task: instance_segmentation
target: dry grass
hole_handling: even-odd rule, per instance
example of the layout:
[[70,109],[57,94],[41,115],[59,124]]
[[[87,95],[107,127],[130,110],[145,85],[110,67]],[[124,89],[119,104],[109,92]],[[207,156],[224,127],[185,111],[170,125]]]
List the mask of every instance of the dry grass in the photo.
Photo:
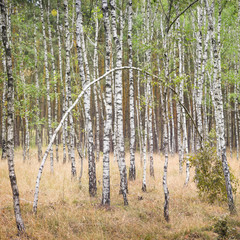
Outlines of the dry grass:
[[[154,155],[155,173],[155,179],[147,177],[147,193],[141,192],[141,184],[142,170],[138,154],[136,155],[137,167],[137,180],[129,183],[129,206],[124,207],[122,197],[119,193],[119,174],[116,162],[111,161],[111,208],[107,209],[101,207],[101,183],[102,167],[101,160],[97,165],[98,193],[96,198],[89,198],[88,191],[87,161],[84,162],[84,172],[81,187],[77,180],[71,180],[71,173],[70,164],[55,163],[55,172],[51,176],[49,160],[46,164],[41,182],[37,217],[32,214],[32,205],[35,182],[39,166],[36,155],[36,151],[34,148],[31,152],[31,162],[22,164],[22,151],[15,152],[15,166],[20,193],[22,213],[27,233],[26,239],[82,239],[86,240],[109,239],[142,239],[146,240],[157,239],[217,239],[217,234],[213,233],[211,226],[215,223],[213,218],[228,215],[227,205],[216,204],[212,205],[201,201],[197,194],[195,184],[191,181],[188,187],[183,187],[185,174],[179,175],[178,170],[178,156],[170,157],[169,162],[168,181],[170,196],[170,223],[165,223],[163,216],[163,193],[162,182],[163,156]],[[11,192],[6,161],[0,161],[0,239],[18,239],[13,210]],[[236,160],[229,160],[237,178],[240,173],[239,164]],[[236,197],[237,210],[240,210],[239,191]],[[240,223],[240,217],[231,217],[236,223]],[[127,155],[126,160],[129,166],[129,156]],[[138,196],[142,196],[143,200],[139,200]],[[77,165],[79,173],[79,161]]]

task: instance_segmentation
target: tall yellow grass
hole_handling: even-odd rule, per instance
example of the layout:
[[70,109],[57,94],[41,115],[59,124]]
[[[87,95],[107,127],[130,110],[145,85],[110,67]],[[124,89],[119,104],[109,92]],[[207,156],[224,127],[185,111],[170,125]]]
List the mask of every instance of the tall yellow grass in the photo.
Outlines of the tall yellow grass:
[[[41,182],[37,217],[32,214],[32,205],[35,183],[39,166],[36,149],[31,149],[31,160],[23,164],[22,153],[19,149],[15,154],[15,167],[20,194],[22,214],[26,229],[26,236],[18,237],[14,217],[10,184],[8,174],[7,161],[0,161],[0,239],[81,239],[85,240],[110,239],[142,239],[146,240],[155,239],[216,239],[217,235],[210,229],[214,222],[213,218],[229,214],[227,205],[217,203],[211,205],[199,199],[195,185],[192,180],[187,187],[184,187],[185,171],[181,176],[178,172],[178,155],[169,158],[168,182],[170,197],[170,223],[165,223],[163,216],[163,204],[164,200],[162,183],[163,165],[164,157],[156,154],[154,156],[155,178],[151,178],[147,172],[147,192],[143,193],[141,189],[142,169],[139,154],[136,154],[137,180],[129,183],[129,192],[128,196],[129,206],[123,206],[123,200],[119,192],[119,174],[117,164],[111,155],[111,207],[107,209],[100,206],[101,200],[102,178],[102,162],[97,162],[97,184],[98,190],[97,197],[90,198],[88,192],[87,160],[84,161],[84,171],[81,186],[77,180],[71,180],[71,167],[70,163],[63,165],[61,161],[54,163],[54,174],[50,175],[50,164],[47,160]],[[228,158],[235,175],[239,179],[240,162],[233,159]],[[237,209],[240,210],[239,190],[235,198]],[[129,167],[129,154],[126,154],[126,162]],[[78,174],[81,168],[78,161],[77,166]],[[240,217],[234,216],[235,220],[240,221]],[[193,176],[191,171],[191,181]]]

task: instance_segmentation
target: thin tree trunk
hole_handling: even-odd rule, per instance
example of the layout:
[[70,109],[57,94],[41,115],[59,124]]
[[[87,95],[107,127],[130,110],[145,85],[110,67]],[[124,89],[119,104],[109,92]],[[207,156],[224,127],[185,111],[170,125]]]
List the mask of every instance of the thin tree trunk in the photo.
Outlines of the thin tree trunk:
[[147,151],[147,141],[148,125],[148,90],[149,86],[147,82],[146,84],[145,97],[146,106],[145,104],[145,125],[144,134],[143,151],[143,173],[142,190],[144,192],[146,192],[146,177],[147,161],[147,155],[146,157]]
[[[41,135],[41,131],[40,118],[41,118],[40,113],[40,108],[41,110],[40,103],[40,91],[38,73],[38,67],[37,50],[37,39],[36,35],[37,31],[37,26],[35,22],[34,25],[34,54],[35,72],[35,83],[37,91],[36,103],[37,107],[36,117],[37,121],[36,128],[36,135],[38,150],[38,162],[40,162],[42,157],[42,146]],[[34,19],[36,19],[35,16],[35,12],[34,15]]]
[[[49,135],[48,143],[52,137],[52,125],[51,108],[50,89],[49,75],[48,64],[48,55],[47,48],[46,35],[44,18],[43,5],[43,0],[40,0],[40,10],[41,14],[42,30],[43,35],[44,53],[44,60],[45,72],[45,76],[47,91],[47,100],[48,118],[48,137]],[[51,148],[50,151],[50,159],[51,173],[53,173],[53,148]]]
[[[50,47],[51,58],[52,70],[53,75],[52,75],[54,83],[54,88],[55,102],[54,115],[54,119],[55,125],[58,121],[58,101],[57,84],[57,77],[55,63],[54,53],[52,39],[52,34],[50,22],[49,18],[50,12],[50,0],[48,0],[48,11],[47,15],[48,31],[48,35]],[[56,149],[56,158],[57,162],[59,161],[58,144],[58,134],[56,137],[56,143],[55,141]]]
[[[116,95],[117,115],[117,119],[119,146],[119,155],[120,175],[121,181],[120,179],[121,192],[123,196],[124,201],[124,205],[128,205],[127,194],[127,172],[125,160],[124,136],[123,133],[123,119],[122,98],[122,72],[120,71],[116,71],[115,77],[116,85]],[[110,2],[111,10],[112,30],[113,34],[113,38],[115,42],[117,56],[116,57],[116,67],[118,68],[122,66],[122,50],[118,35],[117,36],[116,15],[116,5],[115,0],[111,0]]]
[[[143,143],[144,145],[143,134],[142,120],[141,107],[141,99],[140,82],[140,72],[138,72],[137,75],[138,92],[138,104],[137,111],[139,114],[138,113],[139,121],[138,119],[139,125],[139,129],[138,127],[139,135],[139,141],[140,155],[140,160],[142,165],[143,157]],[[137,61],[139,64],[139,54],[137,50]]]
[[[202,136],[203,129],[202,131],[202,113],[201,109],[202,103],[203,81],[202,74],[202,24],[203,20],[202,7],[202,1],[200,5],[200,6],[197,7],[198,17],[198,25],[197,44],[197,62],[198,70],[197,68],[198,78],[196,94],[196,112],[197,116],[198,130]],[[197,150],[199,150],[201,148],[200,141],[199,137],[197,137]]]
[[[89,193],[91,197],[95,196],[97,192],[96,179],[96,170],[94,153],[93,144],[93,137],[92,122],[90,112],[90,93],[91,93],[90,89],[85,93],[84,98],[84,104],[86,120],[86,124],[85,127],[87,131],[87,140],[88,158],[88,162],[89,184]],[[76,9],[77,16],[77,26],[76,30],[77,40],[78,55],[80,74],[83,84],[83,88],[90,83],[90,73],[89,69],[87,56],[83,31],[82,15],[81,10],[81,1],[77,0],[76,3],[76,7],[77,9],[78,6],[78,10]],[[84,67],[85,66],[86,74],[85,76]],[[83,61],[84,58],[84,63]]]
[[14,166],[14,118],[13,120],[14,112],[14,82],[12,70],[12,60],[11,49],[7,34],[7,29],[6,20],[7,16],[6,11],[4,0],[0,0],[0,5],[2,20],[1,28],[4,50],[6,58],[6,66],[8,79],[7,94],[7,130],[8,128],[7,137],[7,154],[9,174],[10,181],[12,190],[14,210],[17,228],[20,233],[25,231],[24,223],[21,214],[20,206],[19,193],[15,171]]
[[[6,60],[6,56],[4,48],[4,45],[3,47],[2,60],[3,68],[3,72],[4,76],[3,81],[3,85],[2,102],[2,124],[1,128],[2,132],[2,140],[1,144],[2,148],[2,154],[1,159],[3,160],[7,158],[7,154],[6,143],[7,138],[6,119],[6,109],[7,85],[7,75]],[[1,39],[3,42],[2,37],[2,33],[1,35]],[[2,21],[2,19],[0,19],[1,23]],[[0,16],[2,17],[1,14]]]
[[[96,155],[96,159],[97,163],[99,161],[100,143],[100,126],[99,109],[101,112],[100,106],[100,102],[98,105],[98,100],[97,85],[94,85],[94,99],[95,103],[96,121],[96,137],[95,141]],[[94,79],[98,78],[99,74],[98,73],[98,54],[97,50],[98,44],[98,33],[99,29],[98,25],[97,7],[94,13],[95,23],[95,35],[94,46],[94,50],[93,69],[93,77]],[[96,0],[96,6],[98,2],[98,1],[99,0]]]
[[163,124],[164,132],[163,130],[164,144],[164,151],[165,159],[164,166],[163,181],[164,199],[165,199],[164,204],[164,217],[166,221],[169,221],[169,193],[167,183],[167,178],[168,160],[168,143],[167,124],[167,110],[166,112],[167,104],[167,94],[166,87],[164,87],[163,100]]
[[[70,60],[70,36],[69,29],[68,10],[68,1],[64,0],[64,8],[65,12],[64,16],[65,24],[65,38],[66,58],[66,70],[65,74],[66,88],[66,101],[68,106],[72,106],[71,87],[71,79]],[[72,177],[75,177],[77,173],[76,171],[75,154],[75,135],[73,117],[72,113],[69,114],[70,133],[69,137],[70,147],[69,152],[70,150],[71,164],[71,169]]]
[[215,35],[212,13],[213,15],[213,4],[210,8],[208,0],[204,0],[206,6],[209,24],[208,22],[208,30],[210,33],[212,45],[213,61],[213,99],[215,103],[215,117],[217,133],[219,144],[218,144],[222,158],[222,163],[225,180],[228,200],[229,209],[232,214],[236,213],[236,210],[233,198],[233,195],[229,169],[226,154],[226,144],[224,134],[224,130],[223,107],[222,96],[221,83],[221,79],[218,74],[219,66],[218,66],[220,54],[219,56],[218,51]]
[[[58,2],[57,11],[57,29],[58,47],[59,65],[59,72],[61,88],[62,96],[62,110],[63,114],[65,113],[66,109],[66,101],[64,87],[63,79],[62,64],[62,52],[61,47],[62,49],[61,42],[61,38],[60,29],[61,27],[59,23],[59,4]],[[67,123],[65,122],[62,132],[63,153],[63,163],[66,163],[66,145]]]
[[[20,78],[23,85],[23,90],[24,106],[24,110],[25,128],[25,135],[23,147],[23,162],[26,162],[24,161],[29,160],[29,148],[30,144],[29,127],[28,109],[28,97],[26,93],[26,88],[27,90],[23,67],[23,53],[21,47],[20,48],[20,55],[21,59],[20,66]],[[21,37],[19,38],[20,44],[22,44],[22,40]]]
[[[105,97],[106,101],[106,119],[104,123],[104,127],[103,148],[103,178],[102,201],[102,205],[110,205],[110,155],[110,140],[112,120],[112,96],[111,81],[111,77],[110,75],[106,77],[106,87],[105,89],[106,93]],[[104,21],[105,35],[105,46],[106,50],[105,63],[105,71],[109,71],[110,69],[111,42],[109,17],[108,4],[107,0],[102,0],[102,8]]]
[[[129,71],[129,81],[130,109],[130,161],[129,176],[129,180],[135,180],[136,178],[135,158],[135,123],[134,118],[135,114],[134,107],[134,88],[133,75],[133,71],[131,68]],[[132,40],[132,14],[133,16],[132,7],[132,0],[128,0],[128,37],[129,57],[129,66],[132,67],[133,63],[133,59]]]

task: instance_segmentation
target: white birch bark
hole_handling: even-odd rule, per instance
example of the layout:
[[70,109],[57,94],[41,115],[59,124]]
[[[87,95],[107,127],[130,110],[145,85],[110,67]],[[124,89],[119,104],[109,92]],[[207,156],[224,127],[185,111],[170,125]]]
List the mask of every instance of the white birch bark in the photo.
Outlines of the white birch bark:
[[[41,110],[40,103],[40,90],[38,74],[38,61],[37,44],[37,36],[36,38],[37,30],[37,26],[35,22],[34,24],[34,58],[35,76],[35,83],[37,91],[36,103],[37,105],[36,120],[37,118],[36,130],[36,134],[38,150],[38,162],[40,162],[42,157],[42,149],[41,132],[41,126],[39,122],[40,120],[40,108]],[[36,19],[34,14],[34,18],[36,21]]]
[[[94,152],[93,145],[93,139],[92,122],[90,112],[90,90],[91,89],[87,90],[84,96],[84,104],[86,120],[86,124],[85,127],[87,131],[87,138],[88,144],[87,142],[88,156],[88,164],[89,184],[89,193],[91,197],[95,196],[97,191],[96,180],[96,172]],[[77,40],[78,58],[79,64],[80,74],[83,84],[83,88],[90,83],[90,73],[89,69],[87,56],[83,31],[82,15],[81,10],[81,1],[77,0],[76,1],[76,5],[77,23],[76,30]],[[84,67],[85,66],[86,74],[85,76]]]
[[[25,135],[23,147],[23,161],[29,160],[29,151],[30,143],[29,126],[28,109],[28,97],[26,93],[26,84],[24,72],[23,67],[23,54],[21,46],[20,49],[20,58],[21,56],[20,65],[20,78],[23,85],[23,90],[24,106],[24,110],[25,128]],[[22,39],[20,36],[19,41],[21,45],[22,43]]]
[[[96,137],[95,141],[96,157],[96,161],[99,161],[100,143],[100,124],[99,109],[101,113],[100,104],[100,102],[98,105],[98,100],[97,85],[94,85],[94,98],[95,104],[96,122]],[[93,68],[93,77],[94,79],[98,78],[98,53],[97,49],[98,45],[98,37],[99,27],[97,11],[97,6],[94,13],[95,23],[95,30],[94,49]],[[96,6],[98,1],[96,0]]]
[[[68,1],[64,0],[64,8],[65,12],[64,16],[65,26],[65,38],[66,58],[66,68],[65,72],[66,90],[66,100],[67,106],[71,106],[72,105],[71,88],[71,78],[70,59],[70,36],[69,29],[68,10]],[[76,171],[75,154],[75,132],[74,127],[73,116],[71,112],[69,115],[70,132],[69,137],[70,149],[69,149],[71,161],[71,169],[72,177],[75,177],[77,173]]]
[[[237,161],[239,158],[239,139],[238,135],[239,137],[238,126],[238,99],[235,97],[234,101],[234,112],[235,128],[235,133],[236,145],[236,149]],[[237,96],[237,86],[236,81],[234,84],[234,90],[235,96],[236,96]]]
[[[106,93],[105,97],[106,101],[106,119],[104,123],[104,127],[103,148],[103,179],[102,200],[102,205],[110,205],[110,150],[110,141],[112,118],[112,96],[111,81],[111,77],[110,75],[106,77]],[[105,61],[105,70],[106,72],[110,70],[110,66],[111,44],[110,25],[109,18],[108,1],[106,0],[102,0],[102,8],[104,21],[105,35],[105,46],[106,50]]]
[[[63,104],[62,111],[64,115],[66,108],[66,102],[64,86],[63,80],[62,63],[62,52],[61,35],[61,27],[59,23],[59,14],[60,16],[59,10],[59,6],[57,6],[57,30],[58,48],[59,66],[59,74],[61,87],[62,99],[62,106]],[[65,123],[62,132],[63,153],[63,163],[66,163],[66,141],[67,125],[65,121]]]
[[[203,19],[202,0],[200,6],[197,7],[198,21],[198,32],[196,36],[197,38],[197,64],[198,78],[196,94],[196,112],[197,116],[198,130],[202,136],[203,129],[202,124],[202,110],[201,112],[202,106],[202,102],[203,82],[203,78],[201,77],[202,69],[202,25]],[[197,150],[199,150],[201,146],[201,143],[198,135],[197,140]]]
[[[40,0],[40,10],[41,14],[42,30],[43,37],[44,51],[44,59],[45,73],[45,77],[47,89],[47,100],[48,118],[48,130],[49,142],[52,137],[52,125],[51,108],[50,89],[49,75],[48,62],[48,55],[46,37],[45,24],[44,19],[43,4],[43,0]],[[50,151],[50,163],[51,171],[53,174],[53,148],[51,148]]]
[[[163,181],[164,199],[164,217],[166,221],[169,221],[169,193],[167,183],[167,178],[168,160],[168,143],[167,124],[167,110],[166,112],[167,106],[167,94],[166,87],[164,87],[163,100],[163,110],[162,108],[163,116],[163,132],[164,150],[165,160],[164,164]],[[167,55],[165,52],[165,57],[167,57]],[[167,59],[166,61],[168,61]]]
[[[4,76],[3,81],[2,100],[2,124],[1,128],[2,134],[2,143],[1,141],[2,153],[1,158],[2,160],[7,159],[7,153],[6,144],[7,136],[6,131],[7,133],[6,124],[6,108],[7,86],[7,76],[6,59],[6,55],[4,49],[3,50],[4,46],[3,47],[2,58],[3,72]],[[0,22],[2,26],[2,16],[0,13]],[[3,41],[2,38],[2,32],[1,35],[1,41]]]
[[[123,119],[122,98],[122,72],[120,71],[116,71],[115,77],[116,85],[116,95],[117,115],[117,119],[119,146],[119,154],[120,176],[121,180],[120,184],[121,188],[121,192],[123,196],[124,201],[124,205],[128,205],[127,194],[127,176],[125,158],[124,138],[123,131]],[[112,28],[114,43],[115,41],[116,51],[116,67],[118,68],[122,66],[122,50],[118,35],[117,36],[116,15],[116,5],[115,0],[110,0],[111,12]]]
[[[55,63],[54,53],[52,39],[52,33],[49,16],[50,14],[50,0],[48,0],[48,11],[47,16],[48,30],[48,34],[50,49],[51,57],[52,71],[52,75],[54,83],[55,106],[54,111],[54,122],[57,123],[58,121],[58,101],[57,84],[57,77]],[[58,134],[56,137],[56,143],[55,141],[56,149],[56,158],[57,162],[59,161],[58,144]]]
[[219,60],[217,59],[221,56],[218,53],[217,42],[215,36],[216,30],[215,32],[215,27],[213,23],[213,11],[214,13],[213,4],[209,6],[209,0],[204,0],[206,6],[208,18],[208,30],[210,33],[212,46],[213,58],[213,99],[215,103],[215,117],[217,133],[218,144],[220,148],[220,151],[222,159],[222,163],[225,180],[228,200],[228,204],[230,213],[236,213],[236,210],[234,202],[231,182],[229,168],[227,160],[226,151],[226,144],[224,134],[224,128],[223,109],[222,94],[221,83],[221,79],[218,74],[219,68],[218,63],[219,65]]
[[24,223],[21,214],[20,206],[19,193],[15,171],[14,166],[14,118],[13,120],[14,112],[14,82],[12,68],[12,62],[11,49],[7,34],[7,27],[6,20],[7,16],[6,11],[5,4],[4,0],[0,0],[0,6],[2,22],[1,27],[2,38],[6,59],[6,65],[8,81],[7,90],[7,104],[8,102],[7,109],[7,157],[8,161],[9,177],[12,190],[13,198],[13,204],[15,216],[16,223],[18,231],[21,233],[25,231]]
[[144,134],[143,151],[143,173],[142,190],[144,192],[146,192],[146,178],[147,160],[147,155],[146,157],[147,151],[147,142],[148,124],[148,97],[149,87],[148,83],[146,83],[145,94],[145,123]]
[[[163,124],[163,143],[165,159],[164,166],[163,180],[164,200],[165,198],[164,205],[164,217],[166,221],[169,221],[169,194],[167,182],[168,159],[168,154],[169,148],[168,144],[169,144],[168,140],[167,125],[167,120],[168,122],[167,115],[167,110],[168,106],[167,101],[167,90],[166,86],[163,86],[163,92],[162,96],[163,96],[162,104]],[[169,74],[169,63],[168,50],[167,46],[169,38],[169,34],[163,32],[162,24],[161,23],[161,26],[163,41],[164,57],[163,55],[164,61],[165,71],[164,73],[166,82],[168,80]]]
[[[231,108],[229,96],[227,96],[227,116],[228,132],[228,138],[230,150],[230,156],[232,160],[232,123]],[[228,93],[230,90],[228,86],[228,88]]]
[[[139,128],[138,126],[139,137],[139,141],[140,155],[140,159],[142,165],[143,155],[143,131],[142,120],[141,107],[141,103],[140,99],[141,95],[140,86],[140,72],[138,72],[137,75],[138,92],[138,105],[137,110],[139,121],[138,119]],[[137,61],[139,64],[139,54],[137,50]]]
[[[153,177],[154,177],[154,169],[153,150],[153,107],[152,90],[152,86],[151,81],[152,83],[152,78],[149,74],[147,79],[149,86],[148,92],[149,104],[148,128],[149,132],[149,147],[150,167],[150,176]],[[150,27],[150,10],[151,12],[150,5],[150,0],[148,0],[147,3],[147,16],[146,21],[147,21],[146,25],[147,29],[147,41],[149,45],[152,40],[154,23],[154,16]],[[147,63],[151,64],[151,51],[150,47],[146,53],[146,55]]]
[[[130,114],[130,161],[129,176],[129,180],[135,180],[136,178],[135,156],[135,123],[134,118],[135,114],[134,101],[134,88],[133,75],[133,71],[131,68],[129,71],[129,92],[130,110],[129,108]],[[128,3],[128,38],[129,58],[129,66],[132,67],[133,63],[133,59],[132,40],[132,18],[133,14],[132,9],[132,0],[129,0]]]

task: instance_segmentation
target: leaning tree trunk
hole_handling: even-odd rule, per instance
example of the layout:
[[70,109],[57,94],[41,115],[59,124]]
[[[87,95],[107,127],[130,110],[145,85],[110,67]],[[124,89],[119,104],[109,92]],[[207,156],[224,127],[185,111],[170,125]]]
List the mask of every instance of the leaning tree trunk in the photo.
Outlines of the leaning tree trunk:
[[0,0],[1,17],[2,19],[1,30],[4,49],[5,54],[6,58],[6,66],[8,79],[7,92],[7,130],[7,157],[8,161],[9,175],[13,196],[13,200],[14,210],[17,228],[19,232],[24,232],[25,230],[20,208],[19,191],[18,189],[14,166],[14,118],[13,120],[14,112],[14,82],[12,70],[12,62],[11,49],[7,34],[6,17],[7,16],[6,11],[4,0]]

